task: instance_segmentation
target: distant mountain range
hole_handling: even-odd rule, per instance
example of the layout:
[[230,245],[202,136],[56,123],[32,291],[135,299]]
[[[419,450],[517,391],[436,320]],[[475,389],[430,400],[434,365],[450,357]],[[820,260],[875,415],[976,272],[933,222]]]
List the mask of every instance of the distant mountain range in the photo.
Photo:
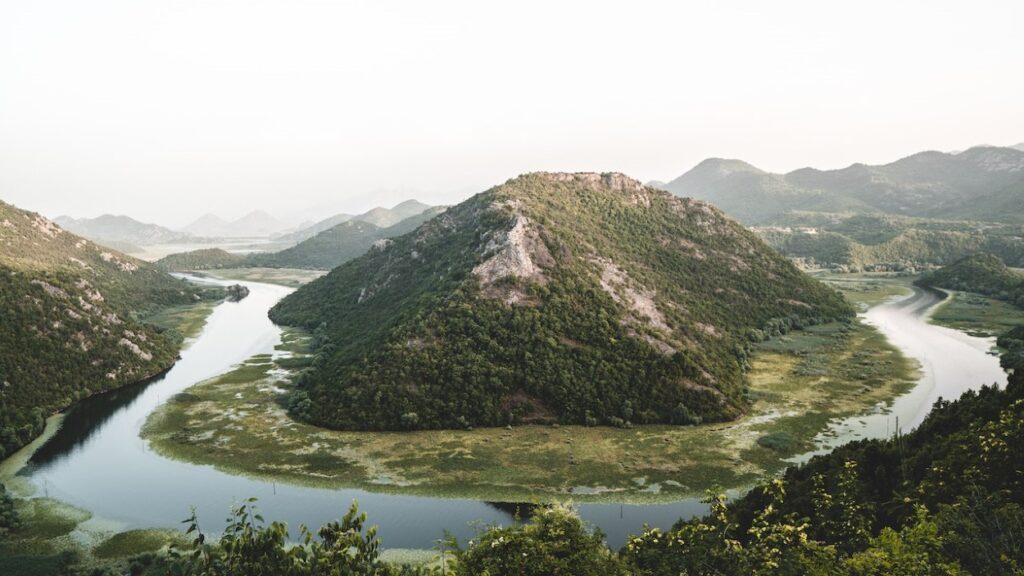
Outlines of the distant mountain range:
[[[445,207],[432,207],[407,217],[390,226],[383,227],[361,220],[359,216],[351,217],[292,246],[276,252],[255,253],[247,255],[231,254],[221,249],[205,249],[170,255],[163,258],[156,263],[159,268],[170,271],[197,270],[233,267],[260,267],[299,268],[329,270],[367,252],[375,243],[411,232],[427,221],[444,211]],[[393,215],[382,216],[380,209],[375,212],[380,222],[389,222]],[[403,203],[407,209],[396,213],[403,215],[413,211],[410,203]]]
[[432,207],[415,200],[408,200],[389,209],[378,207],[359,215],[337,214],[296,231],[278,235],[274,237],[274,241],[297,243],[313,237],[322,232],[349,221],[358,221],[368,223],[379,228],[387,228],[411,217],[422,213]]
[[[396,237],[414,230],[427,221],[444,211],[445,207],[435,207],[426,209],[386,227],[383,227],[356,217],[336,225],[305,240],[292,247],[277,252],[254,254],[247,258],[247,265],[254,266],[319,269],[329,270],[365,253],[377,242]],[[378,212],[378,222],[391,222],[394,217],[390,214],[385,216]]]
[[287,230],[289,226],[268,213],[259,210],[255,210],[236,220],[228,221],[212,214],[205,214],[195,221],[180,230],[193,236],[209,238],[265,238]]
[[968,219],[1001,222],[1024,222],[1024,151],[1018,147],[979,146],[959,153],[924,152],[881,166],[858,164],[839,170],[821,170],[805,168],[785,174],[768,173],[740,160],[714,158],[703,161],[690,171],[662,186],[677,195],[710,201],[732,216],[749,225],[776,223],[787,214],[795,211],[808,212],[882,214],[948,219]]
[[127,245],[143,246],[159,244],[189,242],[197,240],[194,236],[184,232],[180,232],[155,224],[141,222],[128,216],[107,214],[94,218],[74,218],[67,216],[60,216],[53,221],[63,228],[98,243],[121,249]]

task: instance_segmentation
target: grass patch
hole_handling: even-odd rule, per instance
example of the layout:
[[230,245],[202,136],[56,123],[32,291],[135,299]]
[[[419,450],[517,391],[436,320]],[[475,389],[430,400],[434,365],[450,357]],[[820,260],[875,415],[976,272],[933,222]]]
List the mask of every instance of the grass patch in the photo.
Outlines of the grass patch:
[[229,280],[249,281],[294,287],[298,287],[324,275],[326,271],[315,270],[280,268],[234,268],[228,269],[207,270],[203,272],[209,276]]
[[17,512],[23,524],[13,535],[13,540],[20,540],[24,541],[52,539],[66,535],[72,531],[81,523],[92,517],[91,513],[56,500],[45,498],[33,498],[16,501]]
[[969,334],[986,337],[996,336],[1016,326],[1024,324],[1024,311],[1003,301],[972,293],[954,291],[946,301],[936,308],[930,318],[931,322],[964,331]]
[[220,302],[216,301],[205,301],[193,304],[169,307],[141,318],[143,322],[155,325],[166,330],[174,330],[185,339],[193,338],[201,332],[206,323],[208,316]]
[[757,439],[757,444],[762,447],[784,454],[788,455],[793,453],[797,445],[797,440],[790,431],[780,430],[764,435]]
[[187,545],[187,539],[180,531],[151,529],[142,529],[124,532],[113,535],[95,547],[92,552],[95,557],[102,559],[123,558],[149,552],[156,552],[172,544],[183,546]]
[[883,303],[897,296],[906,295],[912,292],[912,282],[917,277],[900,274],[880,272],[879,273],[841,274],[818,272],[811,275],[843,293],[844,296],[862,311],[866,310],[875,305]]

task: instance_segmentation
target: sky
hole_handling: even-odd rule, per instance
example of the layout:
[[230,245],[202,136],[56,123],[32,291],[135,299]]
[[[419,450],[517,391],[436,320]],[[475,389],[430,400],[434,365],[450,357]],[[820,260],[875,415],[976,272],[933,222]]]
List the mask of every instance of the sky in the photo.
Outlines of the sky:
[[48,216],[122,214],[170,226],[181,226],[209,211],[231,219],[258,208],[285,218],[315,219],[338,211],[355,212],[413,197],[432,204],[449,204],[529,171],[621,171],[642,180],[674,178],[707,157],[741,158],[772,172],[804,167],[837,168],[856,162],[885,163],[922,150],[958,150],[978,144],[1009,145],[1024,141],[1024,1],[831,1],[489,1],[163,0],[0,0],[0,199]]

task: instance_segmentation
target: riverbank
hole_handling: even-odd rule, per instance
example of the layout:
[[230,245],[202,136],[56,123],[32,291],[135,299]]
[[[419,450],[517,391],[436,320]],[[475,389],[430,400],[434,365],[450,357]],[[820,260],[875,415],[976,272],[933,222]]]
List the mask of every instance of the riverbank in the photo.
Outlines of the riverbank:
[[572,426],[526,426],[491,429],[377,433],[332,431],[291,420],[280,401],[289,388],[287,367],[297,362],[287,356],[258,355],[229,373],[193,387],[152,414],[142,432],[151,448],[166,456],[256,478],[324,488],[358,488],[378,492],[509,502],[551,501],[650,503],[670,502],[697,495],[714,486],[741,487],[784,469],[787,458],[815,447],[812,441],[833,419],[857,414],[890,400],[909,389],[916,379],[915,369],[875,329],[860,323],[848,325],[835,323],[792,333],[758,346],[749,376],[753,410],[739,421],[692,427],[644,426],[631,429]]

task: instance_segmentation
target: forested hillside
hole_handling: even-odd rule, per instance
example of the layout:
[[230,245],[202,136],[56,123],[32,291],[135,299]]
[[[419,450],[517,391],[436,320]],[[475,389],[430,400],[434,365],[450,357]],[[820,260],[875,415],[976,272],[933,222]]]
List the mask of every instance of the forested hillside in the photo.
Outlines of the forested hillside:
[[950,264],[959,259],[978,252],[992,253],[1012,266],[1024,266],[1024,230],[1020,226],[988,223],[943,221],[885,215],[866,215],[793,212],[780,219],[778,225],[753,227],[765,241],[787,256],[804,260],[811,264],[847,271],[882,270],[910,270]]
[[247,255],[234,254],[219,248],[209,248],[168,255],[158,260],[154,264],[157,268],[167,271],[186,271],[207,270],[243,266],[247,261]]
[[303,375],[291,406],[296,415],[330,427],[379,429],[493,426],[520,420],[616,424],[732,419],[745,409],[743,374],[747,342],[796,327],[853,314],[839,294],[806,276],[753,235],[708,204],[671,196],[618,174],[535,173],[513,179],[452,208],[407,235],[377,244],[371,251],[291,294],[270,311],[273,321],[316,329],[320,346],[314,368]]
[[359,221],[368,223],[379,228],[387,228],[409,218],[420,215],[432,207],[414,200],[408,200],[390,208],[378,207],[359,215],[337,214],[324,219],[304,228],[275,237],[275,241],[282,242],[298,243],[315,236],[340,224],[350,221]]
[[45,417],[88,395],[154,376],[172,364],[177,354],[177,341],[138,321],[139,316],[167,306],[191,303],[209,296],[208,292],[176,279],[139,260],[102,247],[65,231],[43,217],[0,202],[0,329],[0,458],[23,445],[40,432]]
[[924,275],[918,279],[917,284],[988,295],[1006,301],[1024,309],[1024,276],[1009,269],[1003,261],[991,254],[979,253],[963,258],[950,265]]
[[339,224],[293,246],[278,252],[253,254],[246,258],[242,265],[264,267],[300,268],[328,270],[364,254],[376,243],[411,231],[426,221],[442,212],[445,208],[431,208],[404,219],[393,225],[383,228],[361,219],[352,219]]

